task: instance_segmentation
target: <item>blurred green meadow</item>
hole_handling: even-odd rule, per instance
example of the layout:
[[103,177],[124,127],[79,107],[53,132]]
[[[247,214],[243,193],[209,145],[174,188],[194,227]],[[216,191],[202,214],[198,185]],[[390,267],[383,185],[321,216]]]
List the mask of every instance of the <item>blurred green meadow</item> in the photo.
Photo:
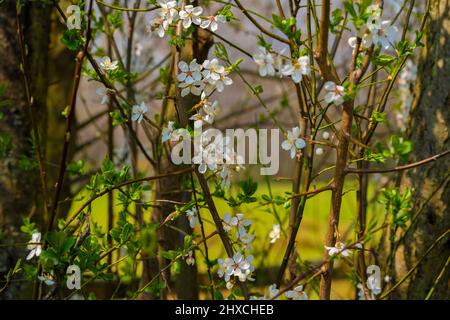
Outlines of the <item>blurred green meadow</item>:
[[[225,200],[214,198],[217,208],[222,217],[227,212],[231,214],[238,212],[245,214],[245,218],[253,220],[253,222],[249,233],[256,236],[252,244],[252,253],[255,259],[256,275],[259,269],[276,270],[281,263],[287,243],[287,233],[289,209],[285,209],[282,205],[274,206],[282,223],[282,232],[281,237],[276,243],[272,244],[268,235],[274,224],[279,224],[274,214],[272,205],[267,205],[260,197],[265,194],[270,195],[269,188],[265,181],[260,181],[255,195],[259,200],[254,203],[242,205],[238,208],[230,208]],[[311,198],[307,202],[302,221],[297,237],[297,251],[302,261],[308,261],[312,263],[320,263],[324,249],[323,245],[327,228],[331,191],[325,191]],[[346,192],[343,198],[339,230],[343,240],[349,242],[355,240],[354,227],[356,220],[356,201],[355,196],[356,182],[349,181],[345,187]],[[107,196],[103,196],[92,203],[91,223],[94,222],[104,230],[107,230]],[[341,299],[354,299],[354,287],[348,279],[343,278],[333,282],[333,297]],[[224,258],[226,254],[220,241],[219,237],[213,237],[208,242],[210,259]],[[367,222],[374,218],[379,221],[383,218],[384,212],[383,206],[376,201],[369,202]],[[291,184],[287,181],[281,182],[271,181],[270,190],[273,196],[278,195],[282,196],[291,191]],[[215,230],[208,209],[202,209],[201,213],[207,235]],[[88,198],[84,191],[77,197],[79,201],[74,201],[71,210],[71,214],[77,210]],[[369,200],[373,198],[375,187],[370,184],[368,192]],[[199,263],[199,273],[206,273],[206,268],[204,263]],[[238,186],[233,184],[231,194],[235,194]],[[197,252],[196,259],[201,260],[201,254]],[[309,298],[316,298],[313,291]],[[196,232],[200,235],[200,229],[196,226]],[[316,189],[324,185],[317,184]],[[149,217],[148,211],[145,217]],[[341,262],[337,261],[337,267]],[[273,274],[271,279],[277,275]]]

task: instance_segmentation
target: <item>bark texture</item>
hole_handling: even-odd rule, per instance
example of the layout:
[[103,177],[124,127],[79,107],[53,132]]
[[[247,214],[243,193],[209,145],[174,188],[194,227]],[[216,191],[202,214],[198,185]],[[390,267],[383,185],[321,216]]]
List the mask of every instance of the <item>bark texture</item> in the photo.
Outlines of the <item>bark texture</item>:
[[[5,96],[1,99],[6,101],[1,111],[5,115],[0,121],[0,136],[2,140],[9,140],[0,157],[0,228],[2,236],[0,240],[3,244],[20,243],[28,241],[19,230],[23,218],[35,214],[34,220],[39,223],[43,221],[42,199],[38,199],[40,187],[37,168],[23,167],[24,161],[35,161],[36,157],[33,150],[31,125],[30,116],[21,69],[22,64],[19,41],[16,7],[16,1],[5,1],[0,6],[0,84],[5,87]],[[25,3],[19,18],[21,23],[26,45],[26,70],[30,89],[30,93],[33,98],[34,115],[38,126],[46,122],[47,72],[47,58],[50,29],[50,6],[35,2]],[[13,246],[0,250],[0,278],[12,267],[18,259],[26,256],[25,247]],[[0,298],[22,298],[27,297],[28,291],[16,281],[0,294]]]
[[[425,46],[422,51],[420,57],[418,78],[414,90],[414,100],[411,113],[409,126],[410,130],[409,137],[415,145],[409,161],[414,162],[450,149],[449,129],[450,117],[450,0],[433,0],[424,40]],[[416,168],[403,174],[402,179],[402,187],[411,187],[415,189],[413,198],[414,200],[413,215],[417,214],[417,218],[412,225],[396,255],[395,264],[395,276],[398,280],[417,264],[437,238],[450,228],[450,159],[446,157],[430,164]],[[445,270],[444,266],[450,254],[450,235],[441,240],[419,265],[417,269],[400,288],[393,297],[399,299],[424,299],[427,295],[442,271],[442,277],[437,284],[431,299],[450,299],[450,293],[449,283],[450,277],[450,268]]]

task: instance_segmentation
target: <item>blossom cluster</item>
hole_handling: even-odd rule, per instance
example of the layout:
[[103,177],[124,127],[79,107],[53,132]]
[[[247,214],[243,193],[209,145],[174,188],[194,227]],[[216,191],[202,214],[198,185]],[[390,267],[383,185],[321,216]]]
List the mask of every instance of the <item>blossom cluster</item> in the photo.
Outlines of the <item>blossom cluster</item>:
[[225,232],[229,233],[234,245],[238,247],[238,249],[234,256],[224,259],[218,259],[219,270],[218,271],[218,276],[222,278],[223,277],[226,282],[226,287],[231,290],[237,279],[241,282],[250,281],[254,281],[252,274],[254,270],[254,266],[252,265],[253,257],[252,255],[245,256],[245,253],[251,251],[251,244],[255,237],[247,232],[251,225],[252,220],[246,219],[243,213],[238,213],[232,217],[228,212],[223,217],[223,227]]
[[183,28],[187,29],[192,25],[196,25],[204,29],[209,29],[214,32],[218,29],[219,23],[226,23],[226,17],[219,15],[202,15],[204,10],[199,6],[187,5],[181,6],[178,1],[172,0],[171,1],[165,0],[158,0],[159,9],[158,10],[157,17],[153,20],[148,28],[148,31],[153,31],[157,33],[159,37],[163,37],[169,29],[172,24],[181,22]]
[[[362,49],[367,49],[373,45],[380,46],[386,50],[390,48],[393,44],[397,36],[398,30],[389,20],[381,20],[382,10],[379,5],[375,4],[370,6],[367,10],[369,17],[365,26],[358,31],[358,37],[362,39],[361,44]],[[355,49],[357,41],[357,37],[350,37],[348,41],[349,45]]]
[[211,95],[216,89],[219,93],[223,91],[225,86],[233,83],[232,79],[228,77],[229,71],[223,66],[219,62],[216,58],[210,60],[206,60],[200,65],[195,58],[189,64],[183,60],[178,63],[179,72],[177,76],[181,90],[181,96],[183,97],[189,94],[199,96],[203,93],[207,96]]

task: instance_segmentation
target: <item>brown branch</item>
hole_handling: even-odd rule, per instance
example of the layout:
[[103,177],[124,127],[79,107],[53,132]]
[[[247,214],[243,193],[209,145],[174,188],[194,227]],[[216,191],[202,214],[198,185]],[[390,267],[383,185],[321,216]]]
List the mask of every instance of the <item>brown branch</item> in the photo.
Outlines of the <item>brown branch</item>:
[[155,180],[171,176],[180,175],[192,171],[192,168],[187,168],[182,170],[172,172],[165,174],[158,175],[147,177],[132,180],[124,182],[102,191],[89,199],[88,201],[84,203],[82,207],[67,221],[63,229],[63,230],[67,228],[85,208],[86,208],[95,200],[105,195],[113,190],[118,189],[131,184],[149,181]]
[[387,169],[374,169],[370,170],[356,169],[347,169],[345,170],[346,174],[352,173],[363,174],[385,173],[401,171],[406,170],[420,166],[424,165],[437,160],[442,157],[446,156],[450,154],[450,150],[447,150],[447,151],[422,160],[420,161],[409,164]]
[[254,25],[256,27],[263,33],[272,38],[286,44],[290,44],[290,41],[275,34],[266,29],[262,26],[254,19],[240,2],[239,0],[234,0],[236,4],[242,12]]
[[67,164],[67,159],[70,143],[72,139],[71,135],[72,133],[72,126],[74,121],[78,91],[81,78],[81,73],[83,62],[87,54],[92,34],[91,23],[91,17],[93,6],[93,0],[91,0],[89,4],[88,13],[88,22],[86,34],[86,41],[83,49],[79,51],[76,57],[76,62],[74,74],[74,78],[72,90],[71,103],[69,107],[69,113],[66,119],[66,127],[65,136],[62,154],[59,168],[59,172],[51,213],[50,219],[48,225],[48,231],[51,231],[56,217],[60,195],[62,191],[63,185]]

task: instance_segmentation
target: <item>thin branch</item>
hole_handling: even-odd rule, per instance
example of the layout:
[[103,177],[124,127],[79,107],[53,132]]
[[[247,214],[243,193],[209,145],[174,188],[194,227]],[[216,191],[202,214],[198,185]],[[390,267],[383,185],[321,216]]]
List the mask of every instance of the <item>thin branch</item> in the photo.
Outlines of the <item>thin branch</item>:
[[417,162],[388,169],[373,169],[369,170],[359,169],[347,169],[345,170],[346,174],[353,173],[364,174],[385,173],[401,171],[406,170],[427,164],[428,163],[433,162],[437,160],[442,157],[446,156],[450,154],[450,150],[447,150],[447,151],[422,160]]

